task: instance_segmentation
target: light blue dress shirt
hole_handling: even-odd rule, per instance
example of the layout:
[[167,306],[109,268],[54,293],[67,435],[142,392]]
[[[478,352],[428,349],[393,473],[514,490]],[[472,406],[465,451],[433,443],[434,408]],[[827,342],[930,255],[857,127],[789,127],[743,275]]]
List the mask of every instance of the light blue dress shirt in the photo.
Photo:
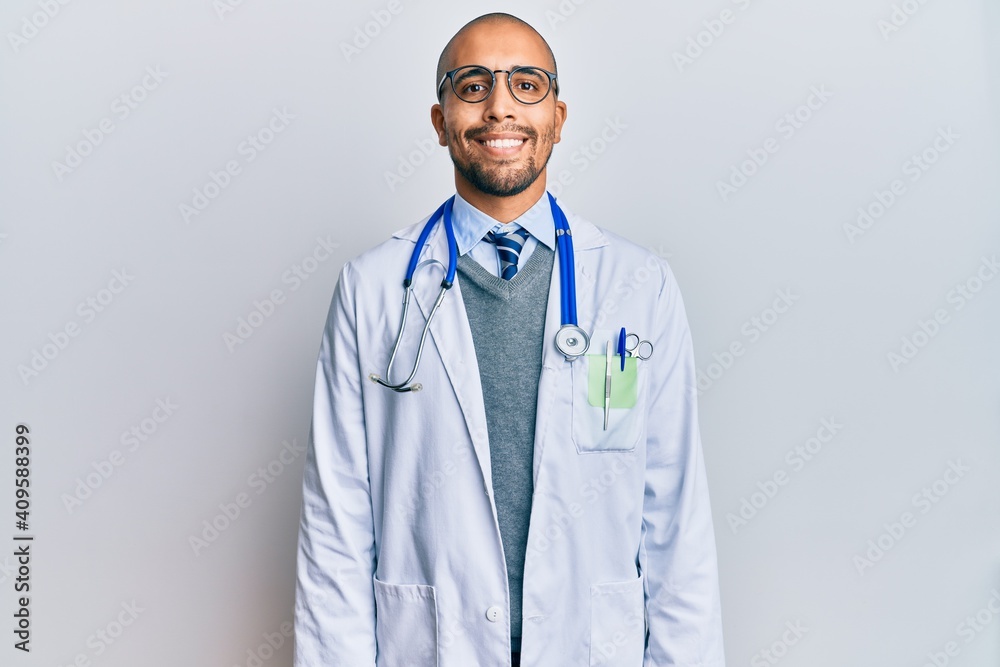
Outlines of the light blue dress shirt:
[[545,192],[534,205],[513,221],[506,223],[501,223],[473,206],[466,200],[456,193],[452,214],[453,226],[455,232],[458,255],[468,254],[494,276],[501,276],[500,260],[495,245],[483,239],[489,231],[500,232],[514,231],[522,227],[529,232],[519,256],[518,267],[523,266],[539,241],[554,251],[555,247],[554,221],[548,197]]

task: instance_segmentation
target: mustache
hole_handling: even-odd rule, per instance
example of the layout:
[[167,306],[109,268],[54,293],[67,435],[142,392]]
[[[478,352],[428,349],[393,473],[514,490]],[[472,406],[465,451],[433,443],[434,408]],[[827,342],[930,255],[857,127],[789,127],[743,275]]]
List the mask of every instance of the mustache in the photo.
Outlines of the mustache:
[[525,126],[504,126],[502,127],[492,128],[488,127],[471,129],[467,130],[464,134],[465,139],[471,141],[475,140],[484,135],[492,133],[518,133],[526,135],[531,140],[536,140],[538,135],[537,131],[532,128]]

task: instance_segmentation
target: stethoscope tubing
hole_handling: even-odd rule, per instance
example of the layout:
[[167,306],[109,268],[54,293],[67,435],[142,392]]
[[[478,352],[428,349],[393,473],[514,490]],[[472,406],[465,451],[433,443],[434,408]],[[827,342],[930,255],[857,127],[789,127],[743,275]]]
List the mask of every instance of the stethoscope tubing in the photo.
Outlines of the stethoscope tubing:
[[571,233],[565,215],[557,205],[551,193],[547,193],[549,198],[556,229],[556,242],[561,261],[559,262],[561,287],[560,301],[561,311],[561,325],[578,325],[575,298],[576,293],[575,284],[575,267]]
[[[453,208],[455,196],[451,196],[430,217],[422,229],[410,258],[403,282],[404,292],[400,325],[388,362],[385,381],[375,374],[368,375],[370,379],[397,392],[415,391],[422,387],[419,383],[407,386],[415,376],[432,319],[442,302],[446,291],[453,286],[457,267],[457,241],[455,237],[451,213]],[[423,327],[413,368],[405,381],[395,384],[391,383],[389,377],[405,327],[413,283],[413,277],[418,266],[419,256],[426,243],[435,224],[442,219],[447,242],[449,258],[445,277],[441,283],[441,289]],[[551,194],[547,192],[554,220],[557,251],[559,255],[561,331],[568,327],[579,329],[577,322],[574,255],[571,234],[567,219]]]
[[454,283],[457,261],[457,247],[451,221],[451,212],[454,201],[454,195],[438,207],[425,224],[418,238],[416,245],[409,261],[403,284],[404,290],[410,287],[418,263],[420,252],[424,246],[436,222],[443,217],[445,222],[445,232],[448,240],[449,260],[445,281],[450,285]]

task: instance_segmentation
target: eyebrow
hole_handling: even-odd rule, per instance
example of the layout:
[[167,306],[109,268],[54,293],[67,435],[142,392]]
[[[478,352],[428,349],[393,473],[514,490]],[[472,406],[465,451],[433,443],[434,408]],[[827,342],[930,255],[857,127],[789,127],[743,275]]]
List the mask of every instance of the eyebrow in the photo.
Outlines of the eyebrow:
[[[545,70],[545,68],[537,65],[532,65],[514,64],[506,68],[501,68],[501,71],[508,71],[520,68],[527,68],[539,70]],[[488,67],[483,65],[475,65],[471,64],[461,66],[455,69],[460,69],[463,67],[477,67],[496,73]],[[468,76],[469,72],[464,72],[461,78]]]
[[[475,71],[470,69],[463,72],[458,78],[459,81],[464,80],[473,76]],[[474,66],[477,67],[483,67],[481,66]],[[486,69],[484,66],[482,69]]]

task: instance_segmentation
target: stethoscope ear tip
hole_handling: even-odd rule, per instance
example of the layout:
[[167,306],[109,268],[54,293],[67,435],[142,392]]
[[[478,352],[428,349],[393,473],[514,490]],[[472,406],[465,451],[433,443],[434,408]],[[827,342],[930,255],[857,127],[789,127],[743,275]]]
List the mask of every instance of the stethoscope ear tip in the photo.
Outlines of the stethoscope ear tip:
[[380,376],[374,373],[369,373],[368,378],[375,383],[384,386],[397,392],[397,393],[414,392],[419,391],[423,388],[421,383],[414,383],[408,386],[392,385],[382,380]]

